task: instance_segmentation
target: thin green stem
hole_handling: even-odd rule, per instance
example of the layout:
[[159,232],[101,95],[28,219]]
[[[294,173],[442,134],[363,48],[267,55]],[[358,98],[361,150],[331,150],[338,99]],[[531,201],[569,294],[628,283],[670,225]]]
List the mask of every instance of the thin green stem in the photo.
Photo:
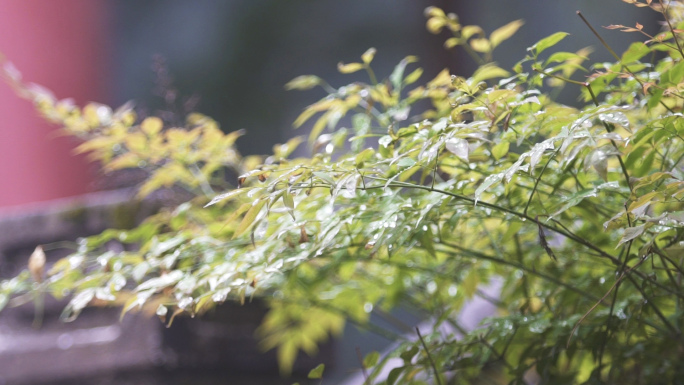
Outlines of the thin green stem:
[[[527,215],[527,212],[538,186],[539,182],[550,163],[555,157],[555,156],[559,151],[561,147],[559,147],[549,158],[540,173],[538,178],[536,178],[535,183],[531,192],[528,200],[523,211],[523,215]],[[532,172],[532,170],[529,171]]]
[[560,286],[577,293],[593,301],[599,301],[599,298],[572,285],[559,280],[554,277],[538,271],[534,268],[530,268],[520,263],[510,261],[470,250],[458,245],[450,243],[442,243],[442,245],[455,249],[467,256],[500,264],[516,268]]
[[418,327],[416,327],[415,330],[425,351],[430,364],[434,372],[435,376],[435,380],[438,385],[442,385],[442,382],[440,374],[437,369],[434,361],[424,340],[423,336],[422,336]]
[[369,76],[369,78],[371,82],[373,85],[377,85],[378,83],[377,79],[374,72],[370,66],[369,65],[365,65],[364,67],[366,70]]
[[576,81],[571,79],[560,76],[550,73],[544,71],[535,67],[531,68],[536,72],[546,76],[555,78],[565,82],[582,86],[586,86],[587,83],[585,82]]

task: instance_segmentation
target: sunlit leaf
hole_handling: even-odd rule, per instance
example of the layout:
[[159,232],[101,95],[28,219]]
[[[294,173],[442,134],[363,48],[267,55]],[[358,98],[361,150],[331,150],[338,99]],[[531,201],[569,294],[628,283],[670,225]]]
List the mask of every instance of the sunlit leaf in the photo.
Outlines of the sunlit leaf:
[[507,71],[502,69],[494,64],[489,64],[481,67],[473,74],[472,78],[474,83],[478,83],[482,81],[488,80],[494,78],[508,77],[511,74]]
[[361,56],[363,63],[367,65],[371,63],[376,53],[376,49],[374,48],[370,48]]
[[627,51],[622,55],[621,62],[624,64],[628,64],[636,61],[640,59],[651,52],[651,50],[648,46],[640,42],[636,42],[631,44]]
[[502,41],[509,39],[512,35],[516,33],[519,28],[524,24],[524,20],[515,20],[493,31],[490,35],[489,39],[493,48],[497,47]]
[[364,68],[364,65],[361,63],[350,63],[346,64],[340,63],[338,65],[338,71],[345,74],[356,72]]
[[322,82],[320,78],[316,76],[312,75],[303,75],[295,78],[288,82],[285,86],[285,90],[307,90],[313,88],[318,85]]
[[161,119],[157,117],[148,117],[141,123],[140,127],[143,132],[149,136],[153,136],[160,132],[163,126],[163,123]]
[[470,40],[469,43],[471,47],[474,51],[479,52],[485,53],[489,52],[493,49],[492,45],[488,39],[484,38],[477,38]]
[[563,32],[557,32],[539,41],[530,47],[529,46],[528,50],[533,51],[535,55],[538,55],[547,49],[555,45],[569,35],[569,33]]

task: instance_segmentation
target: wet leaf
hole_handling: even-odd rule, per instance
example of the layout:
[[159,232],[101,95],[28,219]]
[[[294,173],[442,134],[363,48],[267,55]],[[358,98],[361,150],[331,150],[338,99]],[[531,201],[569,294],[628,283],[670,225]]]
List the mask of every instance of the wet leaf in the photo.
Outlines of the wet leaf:
[[332,175],[326,172],[313,172],[312,174],[323,181],[332,186],[333,186],[337,185]]
[[257,201],[256,201],[246,213],[234,233],[233,238],[236,238],[244,234],[251,226],[261,211],[266,202],[266,199],[262,199]]
[[645,224],[634,227],[630,227],[626,228],[621,239],[620,240],[617,245],[616,248],[627,242],[631,241],[637,238],[643,234],[646,229],[646,224]]
[[469,146],[468,141],[463,139],[457,138],[451,138],[446,141],[445,145],[446,149],[452,153],[465,162],[469,162]]
[[220,202],[229,200],[238,196],[253,189],[254,188],[238,188],[233,190],[216,196],[208,203],[203,207],[208,207]]
[[382,137],[378,141],[380,145],[384,147],[387,147],[392,143],[393,139],[388,135],[386,135]]

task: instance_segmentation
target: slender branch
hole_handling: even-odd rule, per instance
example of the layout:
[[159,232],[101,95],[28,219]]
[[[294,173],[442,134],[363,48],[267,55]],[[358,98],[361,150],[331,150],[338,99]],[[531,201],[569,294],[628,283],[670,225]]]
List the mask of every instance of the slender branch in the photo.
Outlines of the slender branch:
[[436,381],[438,385],[442,385],[441,377],[438,371],[427,346],[422,336],[418,327],[416,325],[415,329],[422,345],[426,353],[427,357],[434,372]]
[[[572,330],[569,336],[566,344],[566,348],[569,348],[572,338],[578,328],[587,316],[592,313],[595,308],[606,299],[611,292],[618,287],[619,283],[625,278],[627,271],[623,271],[616,281],[597,303],[596,303],[577,321]],[[644,257],[634,266],[628,270],[632,270],[639,266],[646,258]]]
[[582,86],[586,87],[587,83],[585,82],[576,81],[571,79],[550,73],[544,71],[535,67],[531,68],[536,72],[537,72],[546,76],[552,77],[562,81],[565,82]]
[[[623,63],[622,63],[621,59],[615,52],[590,24],[580,11],[576,11],[577,14],[588,27],[592,32],[615,59],[621,64],[622,68],[634,78],[639,84],[643,91],[644,87],[644,83]],[[661,100],[659,103],[661,105],[669,111],[672,112],[674,111],[670,108]]]
[[558,285],[575,292],[585,297],[594,301],[599,301],[599,298],[572,285],[559,280],[552,276],[545,274],[534,269],[521,264],[470,250],[458,245],[449,243],[441,243],[444,245],[458,250],[468,256],[497,263],[514,267]]
[[[627,185],[632,192],[633,190],[632,186],[630,182],[630,178],[624,162],[620,154],[618,152],[617,157]],[[584,84],[589,91],[593,101],[596,107],[600,105],[596,96],[593,92],[591,86],[588,82]],[[602,120],[602,123],[607,132],[613,132],[609,124]],[[619,151],[618,147],[614,140],[610,139],[610,141],[614,148]]]
[[[510,343],[510,340],[506,347],[503,353],[497,352],[495,348],[484,338],[480,338],[481,343],[487,347],[504,365],[507,368],[513,373],[517,371],[515,367],[506,361],[504,354]],[[523,377],[521,380],[523,384],[527,384]]]
[[[523,215],[527,215],[527,212],[537,188],[538,185],[545,171],[549,165],[551,161],[555,158],[555,155],[559,152],[561,147],[559,147],[549,158],[540,173],[538,178],[536,178],[535,183],[531,192],[528,200],[523,211]],[[529,171],[532,172],[532,170]]]
[[673,27],[667,14],[668,7],[665,6],[662,0],[658,0],[663,10],[663,14],[665,18],[665,20],[671,33],[672,33],[674,39],[677,46],[677,49],[682,57],[683,59],[684,57],[684,52],[676,35]]

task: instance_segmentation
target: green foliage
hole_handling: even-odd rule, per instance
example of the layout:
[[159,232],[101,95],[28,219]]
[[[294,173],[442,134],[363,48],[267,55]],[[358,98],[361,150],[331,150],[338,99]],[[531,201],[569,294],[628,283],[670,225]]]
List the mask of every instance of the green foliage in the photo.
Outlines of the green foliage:
[[[451,31],[446,47],[461,46],[482,65],[471,77],[452,76],[446,69],[422,85],[414,86],[424,71],[410,68],[418,59],[408,56],[384,79],[378,79],[371,66],[376,51],[370,48],[357,63],[339,64],[338,71],[355,75],[352,83],[335,89],[316,76],[297,77],[286,87],[305,90],[320,85],[329,95],[307,107],[294,123],[298,127],[312,120],[310,157],[294,158],[289,156],[302,140],[297,138],[275,147],[272,156],[241,158],[232,145],[240,133],[223,134],[211,119],[195,114],[187,117],[187,128],[173,128],[153,116],[140,121],[128,106],[113,112],[108,107],[92,104],[80,109],[38,88],[24,85],[9,66],[4,74],[22,95],[34,101],[42,114],[85,142],[80,148],[102,162],[106,171],[131,167],[149,169],[150,177],[140,189],[141,197],[160,187],[181,186],[196,195],[191,201],[153,216],[133,230],[112,230],[81,240],[77,251],[52,266],[43,282],[34,282],[27,271],[0,285],[0,304],[27,291],[42,290],[58,297],[72,296],[63,317],[71,320],[87,305],[119,304],[124,311],[145,310],[169,322],[180,313],[202,313],[226,300],[242,301],[257,296],[268,302],[270,311],[259,330],[265,348],[276,348],[284,372],[288,371],[300,349],[312,355],[327,336],[340,334],[347,320],[401,342],[386,358],[374,353],[364,359],[370,382],[419,384],[429,377],[437,383],[474,383],[487,376],[503,383],[523,383],[536,377],[541,383],[672,383],[684,373],[683,352],[684,196],[684,93],[684,52],[681,47],[683,5],[679,2],[626,1],[661,13],[667,22],[661,34],[645,35],[641,25],[608,27],[645,36],[612,62],[583,66],[592,50],[550,53],[567,34],[559,31],[529,47],[527,56],[509,72],[491,62],[493,50],[523,25],[518,20],[487,34],[479,27],[461,25],[457,17],[432,6],[425,11],[430,32]],[[385,316],[398,305],[414,308],[432,320],[432,329],[422,334],[398,334],[370,323],[370,314]],[[499,313],[463,336],[439,331],[444,324],[461,331],[457,316],[467,300],[480,296],[495,303]],[[547,88],[576,87],[583,104],[574,107],[556,103]],[[503,285],[496,301],[481,293],[480,287],[497,281]],[[119,254],[104,250],[104,244],[113,240],[134,246]],[[392,356],[403,362],[384,378],[377,377]],[[236,187],[226,186],[224,174],[239,173]],[[321,378],[323,366],[311,371],[310,378]],[[342,117],[349,116],[350,127],[341,127]],[[356,71],[364,71],[369,82],[360,80]]]

